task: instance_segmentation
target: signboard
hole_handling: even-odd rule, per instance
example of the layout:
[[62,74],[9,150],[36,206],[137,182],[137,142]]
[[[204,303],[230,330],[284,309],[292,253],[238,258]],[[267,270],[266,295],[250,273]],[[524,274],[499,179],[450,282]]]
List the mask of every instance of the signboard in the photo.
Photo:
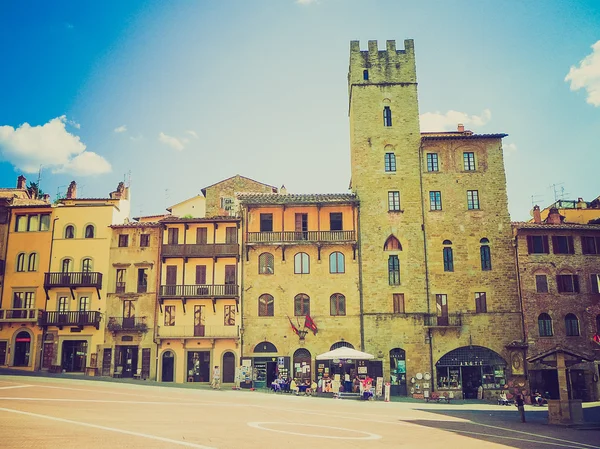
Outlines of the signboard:
[[381,397],[383,394],[383,377],[377,377],[376,380],[376,395],[377,397]]

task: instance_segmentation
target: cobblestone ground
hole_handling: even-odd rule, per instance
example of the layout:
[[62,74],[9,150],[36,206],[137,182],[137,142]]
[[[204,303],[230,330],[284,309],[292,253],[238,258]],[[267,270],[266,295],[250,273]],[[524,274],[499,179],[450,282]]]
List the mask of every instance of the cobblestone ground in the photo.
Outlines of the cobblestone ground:
[[243,391],[176,388],[151,385],[21,376],[0,376],[0,448],[163,448],[184,446],[195,448],[260,448],[283,447],[289,449],[313,447],[342,448],[497,448],[501,447],[530,448],[572,448],[587,449],[600,448],[600,431],[553,427],[545,423],[547,412],[539,408],[527,408],[528,423],[521,423],[516,408],[482,404],[428,404],[416,402],[369,402],[280,395]]

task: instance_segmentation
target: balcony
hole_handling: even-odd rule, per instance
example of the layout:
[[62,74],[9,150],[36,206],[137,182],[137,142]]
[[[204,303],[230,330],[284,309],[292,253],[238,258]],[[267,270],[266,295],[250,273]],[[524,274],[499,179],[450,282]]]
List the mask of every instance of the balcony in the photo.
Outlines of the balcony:
[[215,244],[183,244],[179,245],[173,244],[167,244],[162,246],[161,253],[162,258],[201,258],[230,257],[237,257],[239,254],[239,243],[217,243]]
[[239,338],[239,326],[227,326],[223,325],[219,326],[195,326],[191,325],[187,326],[183,325],[184,326],[158,326],[157,339],[180,338],[213,338],[232,338],[236,339]]
[[126,283],[124,282],[116,282],[115,291],[115,293],[125,293],[126,289]]
[[356,238],[355,231],[308,231],[302,232],[286,231],[280,232],[247,232],[247,241],[249,244],[256,243],[277,244],[284,243],[334,243],[355,242]]
[[41,309],[32,309],[19,308],[15,309],[0,309],[0,323],[27,322],[37,322],[41,313]]
[[119,317],[109,317],[107,325],[107,329],[113,333],[120,332],[126,332],[135,331],[144,333],[148,331],[148,327],[146,323],[146,317],[133,317],[129,318]]
[[95,311],[85,312],[78,311],[74,312],[61,312],[56,311],[52,312],[42,312],[39,322],[39,326],[57,326],[62,328],[62,326],[94,326],[99,330],[100,318],[100,312]]
[[162,299],[170,299],[207,298],[237,298],[239,294],[238,291],[238,285],[207,285],[161,285],[159,296]]
[[442,328],[461,327],[462,323],[461,314],[456,314],[445,316],[438,316],[434,314],[424,315],[424,326],[432,328]]
[[99,297],[100,295],[99,290],[102,289],[102,273],[98,272],[46,272],[44,279],[44,288],[46,292],[47,299],[49,299],[48,291],[53,288],[70,288],[73,300],[75,297],[73,289],[80,287],[89,287],[96,288]]

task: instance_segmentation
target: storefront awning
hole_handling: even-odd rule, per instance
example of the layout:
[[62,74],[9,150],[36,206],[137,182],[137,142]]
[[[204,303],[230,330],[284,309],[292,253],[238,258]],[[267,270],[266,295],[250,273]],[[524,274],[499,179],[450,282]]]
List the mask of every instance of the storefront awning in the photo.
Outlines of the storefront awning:
[[356,360],[370,360],[375,358],[373,355],[350,348],[346,347],[341,347],[334,350],[321,354],[316,357],[317,360],[351,359]]

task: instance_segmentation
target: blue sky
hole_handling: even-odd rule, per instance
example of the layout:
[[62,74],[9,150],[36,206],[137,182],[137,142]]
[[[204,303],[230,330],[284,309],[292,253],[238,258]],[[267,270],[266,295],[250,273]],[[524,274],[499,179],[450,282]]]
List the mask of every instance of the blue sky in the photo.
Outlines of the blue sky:
[[598,1],[462,1],[248,0],[155,2],[149,1],[55,2],[3,0],[0,4],[0,44],[2,51],[0,111],[0,185],[12,186],[21,172],[34,181],[42,165],[41,188],[55,197],[73,179],[78,182],[80,196],[104,196],[130,175],[134,215],[162,213],[165,207],[197,194],[201,188],[237,173],[297,193],[347,191],[350,173],[349,135],[347,111],[347,76],[350,40],[360,40],[364,50],[369,39],[377,39],[382,49],[386,39],[395,39],[400,49],[405,38],[415,39],[422,130],[454,129],[459,121],[478,133],[504,132],[510,135],[504,141],[510,212],[513,220],[528,219],[533,199],[542,206],[554,201],[553,183],[566,197],[590,200],[599,195],[600,59],[600,11]]

